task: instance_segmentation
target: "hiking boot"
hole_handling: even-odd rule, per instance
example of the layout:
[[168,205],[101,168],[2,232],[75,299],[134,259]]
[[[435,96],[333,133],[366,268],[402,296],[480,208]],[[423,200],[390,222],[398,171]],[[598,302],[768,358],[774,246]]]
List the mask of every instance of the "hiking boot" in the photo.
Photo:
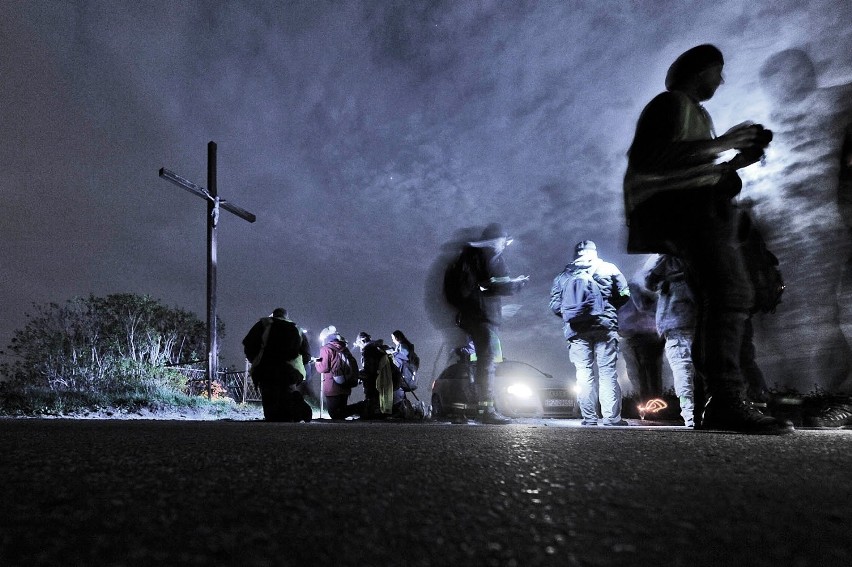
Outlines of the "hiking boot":
[[793,426],[789,421],[777,419],[759,412],[751,403],[741,399],[735,400],[719,398],[711,398],[705,409],[700,429],[705,430],[713,430],[728,431],[749,434],[778,435],[794,432]]
[[492,407],[490,407],[479,414],[479,421],[484,424],[503,425],[511,424],[513,420],[505,416]]
[[852,404],[846,404],[834,403],[823,408],[815,415],[806,417],[804,420],[805,426],[825,428],[840,428],[846,426],[852,425]]

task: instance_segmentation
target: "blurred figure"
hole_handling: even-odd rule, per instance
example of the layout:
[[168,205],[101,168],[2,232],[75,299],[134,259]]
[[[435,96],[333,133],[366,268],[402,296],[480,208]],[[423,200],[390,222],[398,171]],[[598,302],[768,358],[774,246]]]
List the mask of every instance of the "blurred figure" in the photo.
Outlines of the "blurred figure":
[[672,255],[658,255],[645,276],[644,284],[646,288],[659,294],[656,312],[656,329],[665,342],[665,353],[672,372],[674,385],[685,426],[691,428],[695,427],[695,372],[692,357],[692,350],[697,319],[697,307],[695,297],[689,283],[685,265],[682,261]]
[[321,373],[322,387],[322,393],[325,397],[329,415],[332,420],[343,420],[352,415],[358,414],[363,410],[364,404],[347,404],[352,390],[357,385],[359,372],[358,364],[348,347],[346,339],[338,332],[333,325],[324,329],[319,336],[322,344],[319,357],[315,362],[316,371]]
[[[780,257],[789,286],[778,317],[759,322],[760,340],[784,355],[772,374],[787,387],[814,387],[836,398],[837,411],[826,405],[818,415],[807,418],[805,424],[823,427],[839,427],[850,424],[850,396],[852,392],[852,207],[852,83],[820,87],[815,63],[804,50],[794,48],[780,51],[767,59],[760,69],[761,86],[770,102],[772,127],[776,135],[764,174],[746,187],[758,200],[755,210],[766,230],[765,238]],[[797,211],[794,219],[788,214],[792,210]],[[803,250],[820,251],[806,254]]]
[[456,260],[446,270],[444,280],[444,292],[447,300],[457,311],[456,322],[459,327],[469,334],[473,342],[477,358],[475,374],[475,387],[477,399],[477,416],[483,423],[496,424],[506,424],[512,421],[496,411],[494,404],[493,386],[496,362],[502,361],[502,351],[498,333],[503,318],[501,296],[511,295],[519,291],[528,281],[528,276],[510,277],[503,253],[512,240],[500,224],[493,223],[487,226],[479,240],[467,243]]
[[311,421],[312,411],[297,386],[305,380],[305,365],[311,360],[310,349],[306,337],[294,323],[288,319],[286,309],[276,308],[269,317],[262,318],[252,327],[243,341],[245,356],[251,363],[250,373],[255,384],[260,391],[265,421]]
[[[632,253],[668,253],[680,258],[694,277],[700,307],[692,360],[704,379],[709,399],[704,411],[702,427],[747,433],[778,434],[792,431],[792,425],[762,414],[744,400],[744,381],[740,366],[740,354],[745,323],[753,301],[753,292],[736,239],[736,214],[732,200],[743,186],[736,171],[759,161],[773,134],[758,124],[741,124],[716,138],[711,117],[700,103],[712,97],[723,82],[723,55],[716,47],[706,44],[692,48],[680,55],[670,67],[666,79],[666,91],[656,96],[642,111],[628,155],[628,166],[624,182],[625,207],[628,224],[628,251]],[[720,153],[729,150],[738,151],[729,162],[716,163]]]
[[569,356],[576,369],[577,384],[580,389],[578,399],[583,425],[597,425],[599,419],[597,405],[599,400],[603,426],[624,426],[629,424],[621,418],[622,394],[617,378],[616,367],[618,347],[618,326],[617,309],[630,300],[630,292],[626,279],[615,265],[600,259],[594,242],[587,240],[576,244],[574,258],[554,280],[551,291],[550,307],[554,314],[562,318],[564,335],[568,345]]
[[621,338],[620,351],[624,359],[628,377],[642,405],[655,398],[662,397],[662,362],[664,343],[657,331],[655,320],[657,297],[644,289],[644,284],[634,281],[629,281],[630,298],[618,311],[618,333]]

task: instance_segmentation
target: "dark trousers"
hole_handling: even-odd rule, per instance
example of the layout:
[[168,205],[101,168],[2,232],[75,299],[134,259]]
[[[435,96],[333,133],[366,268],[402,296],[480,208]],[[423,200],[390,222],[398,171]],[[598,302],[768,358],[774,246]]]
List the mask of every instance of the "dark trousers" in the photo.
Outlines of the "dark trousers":
[[645,402],[651,399],[662,397],[662,363],[665,341],[655,333],[636,335],[623,339],[621,346],[622,354],[626,367],[629,380],[638,391],[640,400]]
[[691,241],[680,247],[679,255],[686,263],[700,299],[693,358],[696,371],[704,381],[704,388],[708,397],[716,396],[732,400],[739,400],[744,397],[745,383],[741,366],[741,352],[750,308],[753,304],[753,291],[740,247],[734,235],[732,223],[720,221],[717,225],[705,229],[700,240]]
[[325,398],[327,405],[328,413],[332,420],[342,420],[354,414],[360,408],[354,404],[352,405],[346,405],[350,396],[343,394],[345,395],[326,396]]
[[502,350],[496,325],[486,322],[479,322],[475,323],[469,323],[463,328],[470,336],[474,345],[476,360],[476,367],[474,379],[478,402],[494,402],[493,385],[496,368],[496,363],[502,361]]

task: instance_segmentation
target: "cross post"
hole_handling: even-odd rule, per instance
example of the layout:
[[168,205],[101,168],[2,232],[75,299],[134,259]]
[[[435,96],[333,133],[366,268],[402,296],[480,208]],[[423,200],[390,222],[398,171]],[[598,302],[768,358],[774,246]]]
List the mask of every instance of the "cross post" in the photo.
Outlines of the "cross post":
[[159,176],[200,197],[207,201],[207,390],[208,398],[212,398],[212,384],[218,372],[218,340],[216,322],[216,301],[217,237],[216,230],[220,209],[224,209],[252,223],[256,221],[255,215],[239,207],[219,198],[217,186],[217,148],[215,142],[211,141],[208,144],[207,177],[207,188],[201,187],[165,168],[159,169]]

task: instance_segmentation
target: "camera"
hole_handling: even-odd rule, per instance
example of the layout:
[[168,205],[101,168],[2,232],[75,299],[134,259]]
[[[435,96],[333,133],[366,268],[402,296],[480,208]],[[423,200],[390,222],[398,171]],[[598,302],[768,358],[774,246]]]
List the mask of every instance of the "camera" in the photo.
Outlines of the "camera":
[[766,128],[760,124],[755,124],[751,127],[754,128],[756,132],[756,145],[761,148],[765,149],[773,139],[773,135],[772,131]]

